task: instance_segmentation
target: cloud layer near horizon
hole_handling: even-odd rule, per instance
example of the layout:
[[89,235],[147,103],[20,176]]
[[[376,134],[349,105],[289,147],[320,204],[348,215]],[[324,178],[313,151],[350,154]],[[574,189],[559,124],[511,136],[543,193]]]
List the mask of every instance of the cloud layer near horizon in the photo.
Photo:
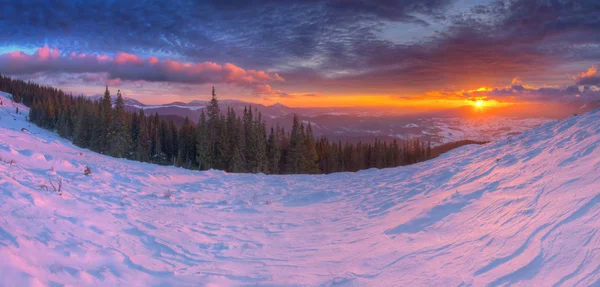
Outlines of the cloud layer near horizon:
[[[246,87],[251,87],[256,90],[262,89],[270,83],[285,81],[278,74],[257,70],[246,70],[230,63],[226,63],[222,65],[213,62],[191,63],[184,63],[168,59],[160,60],[155,57],[143,59],[136,55],[121,52],[112,57],[105,55],[91,55],[72,53],[68,55],[62,55],[58,49],[54,49],[44,46],[31,55],[18,51],[0,55],[0,66],[4,73],[15,75],[27,75],[37,73],[100,73],[108,75],[106,80],[140,81],[157,82],[168,82],[192,84],[216,84],[223,83]],[[88,79],[97,81],[93,76]]]

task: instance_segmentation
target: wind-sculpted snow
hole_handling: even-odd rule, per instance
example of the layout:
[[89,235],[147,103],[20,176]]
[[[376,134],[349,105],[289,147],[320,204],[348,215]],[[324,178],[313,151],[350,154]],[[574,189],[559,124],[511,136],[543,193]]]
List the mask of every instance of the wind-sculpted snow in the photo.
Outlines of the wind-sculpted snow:
[[[326,175],[302,175],[276,176],[225,173],[220,171],[199,172],[105,157],[76,147],[54,134],[31,125],[25,121],[27,108],[19,106],[23,114],[15,115],[15,105],[5,97],[0,112],[0,271],[0,286],[507,286],[591,286],[600,284],[600,120],[600,112],[594,112],[547,124],[518,136],[482,146],[466,146],[430,161],[406,167]],[[62,177],[62,196],[53,190],[50,181],[56,186]],[[87,177],[82,173],[87,164],[94,172]]]

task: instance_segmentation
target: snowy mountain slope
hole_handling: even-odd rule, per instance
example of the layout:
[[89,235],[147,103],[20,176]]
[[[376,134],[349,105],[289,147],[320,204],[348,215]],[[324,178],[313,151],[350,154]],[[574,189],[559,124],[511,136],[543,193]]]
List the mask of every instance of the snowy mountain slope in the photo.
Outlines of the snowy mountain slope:
[[[276,176],[225,173],[219,171],[199,172],[110,158],[77,148],[56,135],[26,123],[24,114],[15,116],[15,105],[4,97],[0,112],[0,243],[0,286],[385,286],[591,286],[600,284],[600,185],[600,111],[549,123],[515,137],[482,146],[467,146],[430,161],[406,167],[326,175],[302,175]],[[62,196],[53,191],[49,181],[56,185],[63,178]],[[87,164],[94,173],[88,177],[82,174]]]

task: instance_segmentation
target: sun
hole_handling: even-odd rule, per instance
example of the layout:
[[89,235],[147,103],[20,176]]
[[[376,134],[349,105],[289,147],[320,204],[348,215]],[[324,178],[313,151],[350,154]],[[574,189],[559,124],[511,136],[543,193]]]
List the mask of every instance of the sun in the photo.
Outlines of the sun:
[[483,106],[483,102],[482,100],[478,100],[475,102],[475,106],[477,107],[481,107]]

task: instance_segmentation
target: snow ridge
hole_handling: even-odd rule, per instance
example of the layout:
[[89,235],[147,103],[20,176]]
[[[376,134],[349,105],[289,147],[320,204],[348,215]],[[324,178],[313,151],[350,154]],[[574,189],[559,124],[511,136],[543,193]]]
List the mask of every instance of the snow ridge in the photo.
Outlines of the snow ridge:
[[[433,160],[405,167],[326,175],[294,175],[280,176],[224,173],[220,171],[199,172],[111,158],[78,148],[54,134],[31,125],[25,121],[28,109],[3,97],[0,111],[0,285],[13,286],[199,286],[577,286],[600,285],[600,159],[597,148],[600,143],[600,111],[595,111],[561,121],[551,122],[517,136],[481,146],[465,146]],[[49,184],[63,179],[62,195],[58,195]],[[94,172],[87,177],[82,173],[87,164]],[[17,105],[22,114],[14,114]]]

